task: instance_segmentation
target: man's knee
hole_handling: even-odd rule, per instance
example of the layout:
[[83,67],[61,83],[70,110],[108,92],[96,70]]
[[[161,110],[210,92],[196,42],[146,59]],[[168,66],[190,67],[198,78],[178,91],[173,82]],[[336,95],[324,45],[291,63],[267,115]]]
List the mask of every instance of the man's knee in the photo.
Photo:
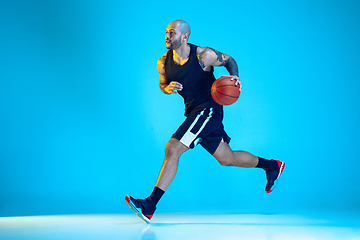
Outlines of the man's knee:
[[173,138],[171,138],[169,142],[166,144],[165,151],[166,157],[180,157],[180,155],[188,149],[187,147],[177,140]]
[[222,166],[234,166],[234,157],[235,159],[234,153],[226,143],[220,143],[219,147],[217,149],[213,155]]

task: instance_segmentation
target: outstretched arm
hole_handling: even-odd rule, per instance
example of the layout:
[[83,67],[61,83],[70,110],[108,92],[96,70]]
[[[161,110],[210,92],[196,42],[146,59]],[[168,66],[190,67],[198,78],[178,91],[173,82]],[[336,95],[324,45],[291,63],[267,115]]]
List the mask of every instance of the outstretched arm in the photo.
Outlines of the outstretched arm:
[[160,81],[160,82],[159,86],[162,92],[166,94],[177,94],[177,91],[181,91],[183,87],[182,84],[179,83],[175,81],[171,81],[168,85],[168,79],[166,78],[165,71],[165,67],[164,69],[166,57],[167,54],[166,53],[161,57],[160,57],[157,63],[157,69],[159,73]]

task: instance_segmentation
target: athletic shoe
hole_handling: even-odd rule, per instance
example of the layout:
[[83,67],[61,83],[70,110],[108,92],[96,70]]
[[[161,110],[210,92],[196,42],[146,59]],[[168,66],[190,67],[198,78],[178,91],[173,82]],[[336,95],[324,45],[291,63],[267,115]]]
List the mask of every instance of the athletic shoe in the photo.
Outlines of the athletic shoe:
[[279,178],[283,171],[285,166],[285,163],[278,160],[274,160],[274,162],[272,162],[268,170],[266,170],[266,171],[267,182],[265,190],[267,194],[268,193],[272,192],[275,188],[276,187],[278,178]]
[[145,199],[135,199],[128,195],[126,195],[125,200],[128,206],[142,219],[147,223],[150,223],[151,218],[152,218],[156,208],[155,204],[150,201],[149,197]]

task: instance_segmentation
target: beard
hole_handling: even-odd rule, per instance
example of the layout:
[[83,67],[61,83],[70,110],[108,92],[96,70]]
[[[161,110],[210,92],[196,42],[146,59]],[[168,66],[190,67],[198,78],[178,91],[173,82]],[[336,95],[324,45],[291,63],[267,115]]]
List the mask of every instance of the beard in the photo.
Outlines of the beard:
[[181,45],[181,40],[182,34],[179,38],[173,41],[171,41],[171,43],[169,47],[167,48],[173,50],[179,48]]

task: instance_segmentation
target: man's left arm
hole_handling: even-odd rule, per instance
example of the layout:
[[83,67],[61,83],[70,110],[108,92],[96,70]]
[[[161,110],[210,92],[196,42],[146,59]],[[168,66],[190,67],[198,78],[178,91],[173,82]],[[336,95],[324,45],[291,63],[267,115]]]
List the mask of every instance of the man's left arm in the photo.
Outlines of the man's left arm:
[[230,74],[231,75],[236,76],[240,75],[238,73],[238,66],[235,60],[230,56],[228,56],[228,59],[224,61],[222,66],[225,66],[227,70]]
[[228,55],[211,48],[205,48],[203,52],[202,51],[201,59],[199,59],[200,63],[202,59],[202,61],[204,68],[214,66],[224,66],[227,70],[231,76],[233,80],[236,80],[236,84],[239,84],[240,88],[240,93],[242,90],[242,85],[239,77],[238,70],[238,66],[236,62],[232,57]]

